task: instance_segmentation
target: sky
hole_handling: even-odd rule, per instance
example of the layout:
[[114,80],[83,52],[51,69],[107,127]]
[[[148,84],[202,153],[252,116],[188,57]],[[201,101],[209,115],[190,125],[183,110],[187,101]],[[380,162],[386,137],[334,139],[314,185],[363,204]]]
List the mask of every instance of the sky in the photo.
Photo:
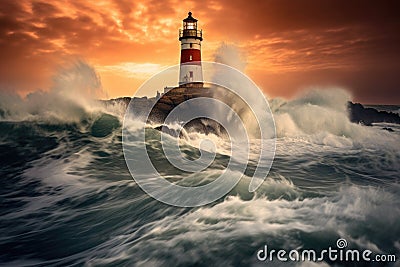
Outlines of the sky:
[[53,1],[1,0],[0,8],[0,91],[24,95],[37,90],[49,90],[59,69],[75,60],[84,60],[94,67],[100,77],[103,88],[110,98],[132,95],[145,80],[165,68],[179,63],[179,51],[178,29],[182,27],[182,19],[186,18],[189,10],[199,20],[198,25],[203,31],[202,59],[213,62],[221,45],[235,46],[246,63],[245,72],[269,97],[292,97],[309,88],[323,88],[340,87],[350,91],[354,101],[373,104],[400,104],[400,6],[397,1],[290,0],[240,1],[233,0],[205,1],[156,0],[152,1],[103,0],[89,1]]

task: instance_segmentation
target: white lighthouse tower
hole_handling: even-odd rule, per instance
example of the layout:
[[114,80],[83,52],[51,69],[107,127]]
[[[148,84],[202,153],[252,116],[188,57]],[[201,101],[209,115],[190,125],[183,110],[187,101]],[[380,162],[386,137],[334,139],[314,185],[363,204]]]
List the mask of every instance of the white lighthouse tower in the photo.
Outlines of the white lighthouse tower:
[[203,87],[203,77],[201,61],[201,48],[202,34],[202,30],[197,30],[197,19],[193,18],[191,12],[189,12],[188,17],[183,20],[183,29],[179,29],[179,39],[181,43],[181,52],[180,65],[179,84],[180,86],[191,87]]

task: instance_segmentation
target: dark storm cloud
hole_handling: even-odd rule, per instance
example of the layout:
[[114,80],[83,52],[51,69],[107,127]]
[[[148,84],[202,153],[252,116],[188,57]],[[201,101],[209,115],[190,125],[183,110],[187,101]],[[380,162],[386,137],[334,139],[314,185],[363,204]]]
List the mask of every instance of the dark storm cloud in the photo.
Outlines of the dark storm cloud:
[[398,1],[357,1],[327,0],[323,1],[317,0],[279,0],[267,1],[226,1],[222,2],[223,10],[218,16],[211,16],[212,23],[229,28],[235,27],[236,30],[242,30],[244,34],[255,34],[259,33],[270,34],[278,34],[282,31],[289,31],[305,29],[322,29],[342,27],[346,27],[350,25],[375,26],[380,30],[384,30],[393,26],[399,24],[398,14],[399,6]]
[[[277,93],[285,91],[284,95],[290,95],[290,93],[306,84],[312,85],[333,84],[347,87],[359,101],[400,103],[400,94],[396,93],[400,87],[400,80],[398,76],[400,66],[400,22],[398,1],[330,1],[308,0],[300,1],[282,0],[276,1],[245,2],[241,1],[224,1],[222,11],[208,11],[218,13],[211,16],[207,26],[215,30],[214,34],[231,41],[240,38],[246,38],[249,42],[243,45],[259,68],[263,68],[264,61],[268,62],[274,73],[266,75],[264,80],[260,74],[258,82],[262,84],[267,88],[273,83],[279,88],[272,88]],[[279,83],[272,81],[280,78],[284,80]],[[312,77],[316,75],[321,77]]]

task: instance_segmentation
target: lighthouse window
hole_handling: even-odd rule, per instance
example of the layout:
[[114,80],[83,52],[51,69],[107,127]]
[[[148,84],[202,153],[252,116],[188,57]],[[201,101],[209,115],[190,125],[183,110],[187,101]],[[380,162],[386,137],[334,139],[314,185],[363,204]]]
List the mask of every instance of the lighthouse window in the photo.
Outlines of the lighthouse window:
[[191,44],[190,42],[190,48],[194,47],[193,46],[192,42]]
[[190,62],[192,59],[192,55],[190,55],[189,58]]
[[188,22],[187,25],[187,29],[195,29],[195,23],[191,22]]

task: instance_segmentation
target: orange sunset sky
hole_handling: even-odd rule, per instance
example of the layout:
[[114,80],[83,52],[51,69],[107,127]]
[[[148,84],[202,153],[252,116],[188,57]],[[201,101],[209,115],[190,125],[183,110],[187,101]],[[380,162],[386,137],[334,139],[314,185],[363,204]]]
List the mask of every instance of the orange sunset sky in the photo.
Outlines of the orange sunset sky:
[[176,0],[156,1],[99,0],[93,1],[53,1],[1,0],[0,5],[0,90],[4,92],[16,92],[23,95],[36,90],[48,90],[52,83],[52,77],[60,66],[74,59],[83,59],[95,68],[109,97],[132,96],[138,87],[150,76],[167,67],[179,63],[179,50],[178,31],[188,11],[192,11],[204,36],[202,51],[203,60],[213,61],[218,48],[223,43],[236,46],[246,64],[245,71],[269,97],[290,97],[309,87],[317,88],[340,87],[350,90],[355,101],[366,103],[400,104],[400,10],[398,1],[287,0],[267,1],[180,1]]

